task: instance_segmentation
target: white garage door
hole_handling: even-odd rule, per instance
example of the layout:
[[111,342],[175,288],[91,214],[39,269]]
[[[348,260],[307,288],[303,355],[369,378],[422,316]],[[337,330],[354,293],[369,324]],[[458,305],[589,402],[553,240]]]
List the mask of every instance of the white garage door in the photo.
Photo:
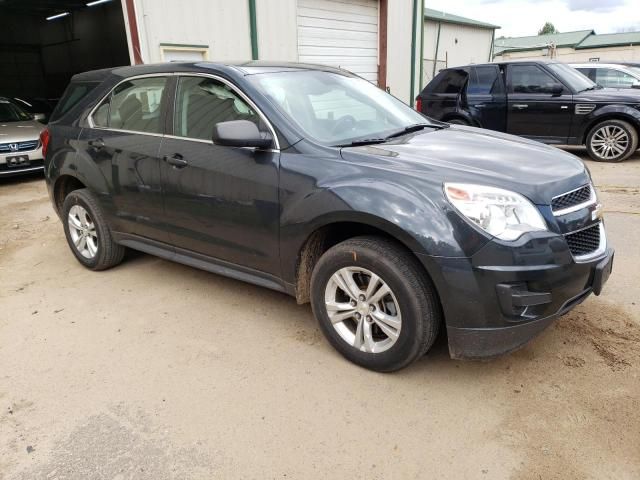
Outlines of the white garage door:
[[378,46],[378,0],[298,0],[297,24],[298,34],[298,51],[299,61],[337,66],[353,72],[377,84]]

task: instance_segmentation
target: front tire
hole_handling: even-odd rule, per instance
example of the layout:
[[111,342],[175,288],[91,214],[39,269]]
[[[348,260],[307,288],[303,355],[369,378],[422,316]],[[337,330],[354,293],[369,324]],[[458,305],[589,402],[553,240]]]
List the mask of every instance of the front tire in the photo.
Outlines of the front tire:
[[394,242],[380,237],[356,237],[336,245],[323,254],[314,269],[311,280],[311,298],[313,311],[323,333],[330,343],[347,359],[363,367],[380,372],[389,372],[401,369],[424,355],[435,342],[442,317],[439,302],[435,289],[410,252]]
[[593,160],[601,162],[620,162],[631,156],[638,149],[638,133],[632,125],[627,122],[622,120],[613,119],[611,120],[606,120],[597,124],[589,131],[586,141],[586,145],[589,155]]
[[87,188],[71,191],[65,198],[62,209],[62,216],[65,234],[69,246],[78,261],[87,268],[95,271],[107,269],[121,263],[125,253],[125,248],[114,241],[101,209],[94,197]]

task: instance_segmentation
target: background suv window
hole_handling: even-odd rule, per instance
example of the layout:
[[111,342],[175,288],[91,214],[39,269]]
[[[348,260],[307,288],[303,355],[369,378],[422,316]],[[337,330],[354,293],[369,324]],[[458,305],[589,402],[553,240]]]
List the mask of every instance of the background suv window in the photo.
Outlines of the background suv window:
[[552,76],[537,66],[533,65],[510,65],[511,93],[550,93],[553,85],[559,82]]
[[631,75],[618,70],[607,68],[598,68],[596,71],[596,83],[604,87],[613,88],[630,88],[635,84],[640,84],[640,81]]
[[162,133],[161,116],[161,102],[166,83],[166,77],[151,77],[126,81],[117,86],[112,92],[100,105],[93,114],[92,119],[95,126],[147,133]]
[[485,66],[481,67],[472,67],[469,77],[469,83],[467,89],[467,94],[494,94],[503,92],[502,83],[498,68],[491,66]]
[[233,89],[224,83],[214,79],[205,77],[183,77],[179,79],[176,103],[176,110],[174,120],[174,134],[183,137],[208,140],[212,139],[214,124],[221,122],[236,120],[247,120],[256,124],[260,130],[265,130],[260,117]]

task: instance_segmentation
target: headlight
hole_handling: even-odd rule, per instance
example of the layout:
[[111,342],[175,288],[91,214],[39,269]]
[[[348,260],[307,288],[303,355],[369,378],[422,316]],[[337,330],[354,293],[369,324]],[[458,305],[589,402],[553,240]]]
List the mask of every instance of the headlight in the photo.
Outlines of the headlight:
[[504,240],[516,240],[525,232],[540,230],[547,230],[545,222],[536,207],[529,201],[521,195],[511,191],[493,187],[469,184],[445,183],[444,188],[446,196],[451,203],[461,214],[491,235]]

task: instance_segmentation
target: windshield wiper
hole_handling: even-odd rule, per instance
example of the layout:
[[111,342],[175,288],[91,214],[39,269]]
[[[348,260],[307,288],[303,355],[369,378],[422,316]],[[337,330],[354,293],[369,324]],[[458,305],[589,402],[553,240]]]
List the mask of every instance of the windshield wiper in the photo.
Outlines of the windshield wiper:
[[424,124],[416,124],[410,125],[388,135],[384,140],[388,140],[406,134],[418,131],[428,127],[438,129],[442,128],[446,128],[445,126],[441,126],[432,124],[422,123]]
[[335,147],[348,147],[368,145],[384,143],[387,140],[384,138],[370,138],[368,139],[359,139],[348,143],[342,144],[332,145]]

